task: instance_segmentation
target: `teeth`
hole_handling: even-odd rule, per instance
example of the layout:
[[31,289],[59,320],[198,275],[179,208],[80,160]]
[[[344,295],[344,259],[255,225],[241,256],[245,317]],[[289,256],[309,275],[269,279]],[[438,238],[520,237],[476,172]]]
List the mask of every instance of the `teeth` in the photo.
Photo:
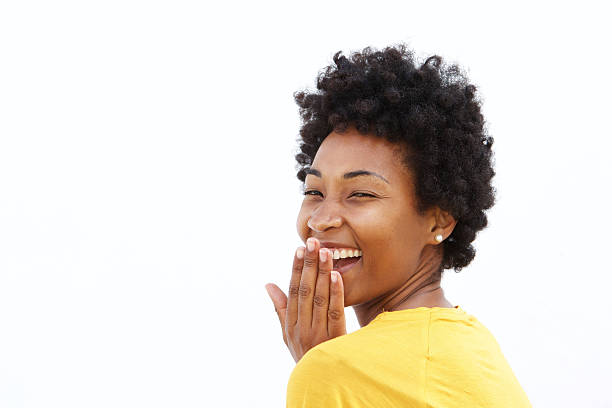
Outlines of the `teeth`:
[[362,256],[362,251],[360,250],[354,249],[356,250],[350,249],[335,249],[329,248],[329,249],[332,253],[333,259],[342,259],[350,257],[358,257]]

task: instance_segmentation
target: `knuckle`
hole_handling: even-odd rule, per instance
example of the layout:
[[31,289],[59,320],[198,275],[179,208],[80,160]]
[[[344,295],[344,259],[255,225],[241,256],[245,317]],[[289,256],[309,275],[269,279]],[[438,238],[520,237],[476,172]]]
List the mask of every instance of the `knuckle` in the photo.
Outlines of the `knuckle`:
[[302,269],[302,265],[300,264],[294,264],[294,265],[292,270],[293,274],[298,274],[300,273]]
[[307,268],[315,267],[317,264],[317,260],[311,257],[305,257],[304,260],[304,267],[309,267]]
[[298,295],[300,288],[298,285],[290,285],[289,290],[289,294],[293,296],[294,296]]
[[325,296],[319,295],[315,295],[313,299],[313,303],[317,306],[322,307],[326,306],[327,302],[327,300]]
[[329,310],[328,313],[328,318],[331,320],[340,320],[341,316],[342,318],[342,314],[340,311],[336,310]]
[[299,296],[303,298],[308,296],[311,293],[312,289],[308,286],[304,285],[299,287]]
[[321,276],[325,276],[330,275],[331,271],[332,270],[328,269],[322,265],[319,268],[318,274]]

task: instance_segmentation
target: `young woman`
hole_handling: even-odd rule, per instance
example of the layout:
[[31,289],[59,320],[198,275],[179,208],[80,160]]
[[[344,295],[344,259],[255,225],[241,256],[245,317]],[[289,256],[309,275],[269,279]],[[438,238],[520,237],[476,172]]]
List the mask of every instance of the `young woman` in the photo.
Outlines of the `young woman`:
[[[302,119],[298,177],[304,184],[304,199],[297,221],[297,230],[306,247],[297,248],[287,297],[275,283],[266,285],[280,321],[285,342],[297,364],[291,375],[287,390],[287,407],[527,407],[532,406],[492,335],[476,318],[447,300],[440,285],[443,271],[451,268],[458,272],[476,256],[471,242],[487,224],[486,210],[494,205],[492,150],[493,138],[486,134],[475,87],[469,83],[457,65],[444,66],[436,55],[417,65],[412,52],[402,45],[380,51],[367,48],[346,58],[339,52],[317,79],[317,91],[295,93]],[[361,328],[347,335],[343,307],[352,305]]]

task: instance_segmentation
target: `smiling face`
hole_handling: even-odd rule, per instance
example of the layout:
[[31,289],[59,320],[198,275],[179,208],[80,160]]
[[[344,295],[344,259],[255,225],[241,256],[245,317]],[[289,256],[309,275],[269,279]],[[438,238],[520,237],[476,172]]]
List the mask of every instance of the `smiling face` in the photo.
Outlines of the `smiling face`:
[[428,260],[423,259],[423,250],[432,239],[432,217],[427,213],[421,216],[417,214],[412,175],[403,162],[403,150],[396,144],[372,135],[362,135],[353,127],[349,127],[344,133],[330,133],[320,146],[305,180],[305,195],[297,220],[298,232],[304,243],[309,236],[319,239],[323,246],[353,248],[359,249],[363,254],[357,262],[341,261],[346,266],[334,265],[335,270],[341,269],[345,293],[345,306],[358,305],[379,297],[389,295],[405,284]]

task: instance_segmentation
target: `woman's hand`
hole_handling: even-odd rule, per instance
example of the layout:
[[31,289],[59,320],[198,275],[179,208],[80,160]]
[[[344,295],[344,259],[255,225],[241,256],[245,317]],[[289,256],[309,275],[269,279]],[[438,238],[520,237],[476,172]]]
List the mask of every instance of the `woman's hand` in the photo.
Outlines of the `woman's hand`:
[[[294,257],[292,274],[289,287],[289,299],[276,284],[267,284],[266,288],[273,303],[281,324],[283,335],[283,339],[297,363],[308,350],[327,340],[346,334],[346,325],[344,311],[344,291],[341,274],[333,270],[333,256],[330,250],[320,247],[319,240],[310,237],[307,241],[307,247],[298,248]],[[335,274],[336,282],[332,282]]]

